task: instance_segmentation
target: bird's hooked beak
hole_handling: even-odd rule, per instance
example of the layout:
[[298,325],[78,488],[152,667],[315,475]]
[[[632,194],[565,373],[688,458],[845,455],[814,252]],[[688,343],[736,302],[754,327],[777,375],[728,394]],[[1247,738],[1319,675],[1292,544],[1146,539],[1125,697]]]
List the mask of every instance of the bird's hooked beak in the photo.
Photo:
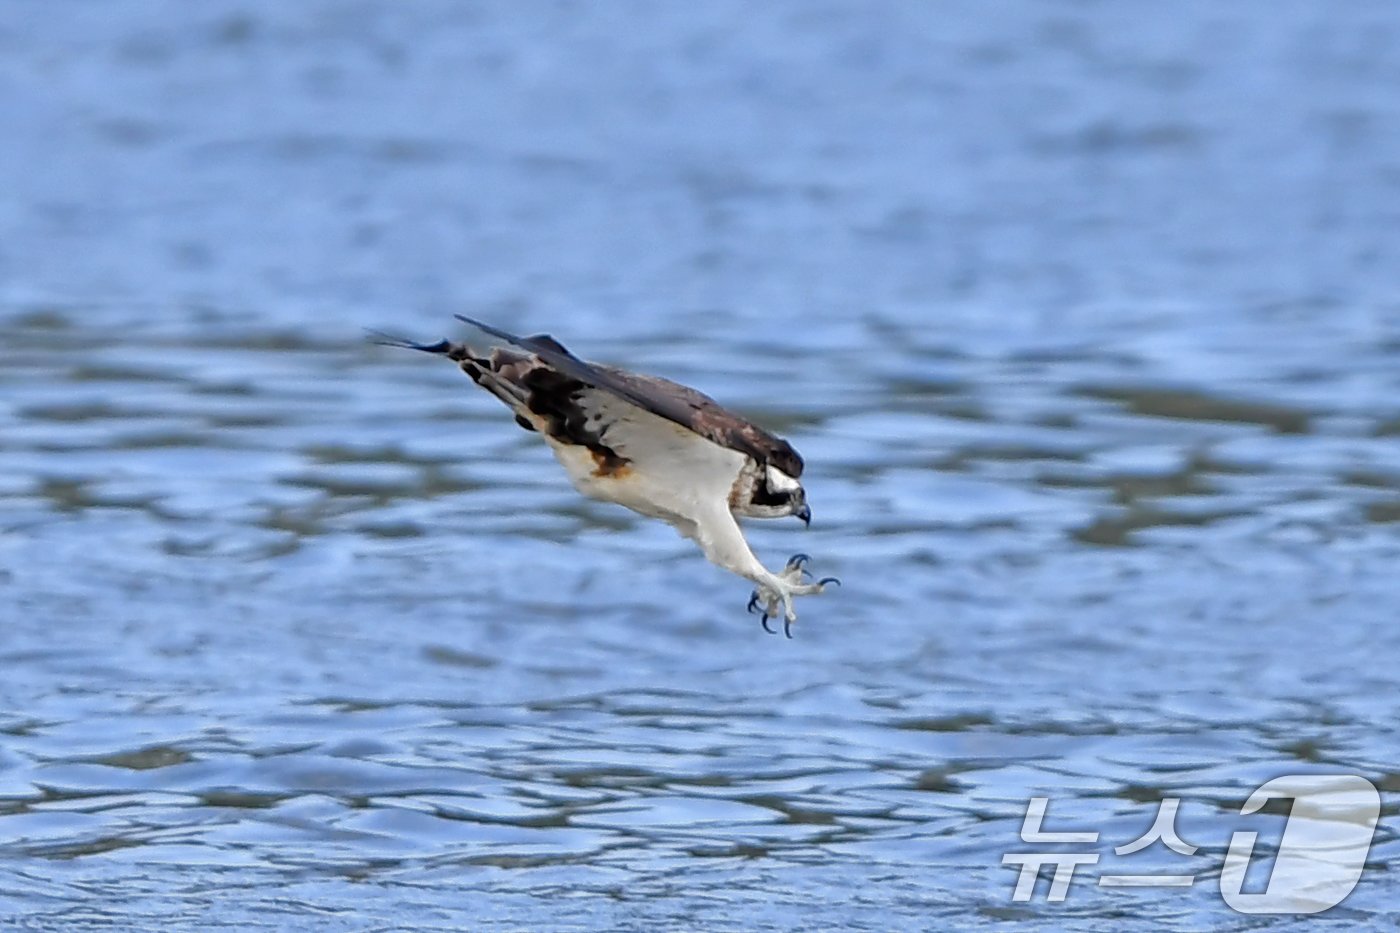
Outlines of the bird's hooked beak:
[[796,517],[797,517],[803,521],[805,526],[810,526],[811,518],[811,512],[810,507],[804,504],[799,510],[794,513]]

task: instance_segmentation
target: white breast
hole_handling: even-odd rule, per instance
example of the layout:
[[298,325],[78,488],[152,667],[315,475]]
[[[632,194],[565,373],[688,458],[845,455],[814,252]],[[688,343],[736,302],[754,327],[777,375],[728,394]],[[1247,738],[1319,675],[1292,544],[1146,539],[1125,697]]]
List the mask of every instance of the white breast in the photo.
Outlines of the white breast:
[[628,463],[609,471],[588,448],[550,439],[550,445],[578,492],[595,499],[617,503],[635,511],[676,524],[689,524],[691,517],[728,502],[730,491],[749,458],[745,454],[720,446],[675,423],[602,392],[586,392],[580,402],[597,424],[602,441]]

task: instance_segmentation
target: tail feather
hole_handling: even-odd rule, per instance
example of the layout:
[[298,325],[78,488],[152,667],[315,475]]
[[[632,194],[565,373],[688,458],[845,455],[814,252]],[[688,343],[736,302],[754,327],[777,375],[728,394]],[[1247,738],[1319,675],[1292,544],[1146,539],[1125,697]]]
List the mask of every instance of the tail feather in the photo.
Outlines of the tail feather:
[[471,355],[469,350],[465,345],[457,344],[445,339],[429,344],[421,343],[371,328],[365,328],[371,343],[377,345],[416,350],[447,356],[455,361],[465,360]]
[[444,356],[458,363],[465,373],[512,409],[523,427],[534,430],[528,419],[528,392],[510,377],[515,374],[508,367],[524,360],[522,356],[499,350],[494,351],[490,358],[483,357],[467,345],[443,339],[433,343],[421,343],[381,331],[367,328],[371,342],[377,345],[414,350]]

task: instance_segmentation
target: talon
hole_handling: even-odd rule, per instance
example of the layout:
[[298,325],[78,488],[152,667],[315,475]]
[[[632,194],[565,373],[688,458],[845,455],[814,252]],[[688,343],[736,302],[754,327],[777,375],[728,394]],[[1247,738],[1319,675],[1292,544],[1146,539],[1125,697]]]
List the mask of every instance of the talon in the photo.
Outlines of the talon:
[[765,611],[761,617],[761,625],[765,632],[775,635],[778,633],[768,625],[769,615]]
[[835,577],[825,577],[818,581],[818,586],[824,586],[828,584],[833,584],[838,586],[842,585],[840,579]]
[[792,556],[787,563],[787,569],[800,568],[806,562],[811,560],[810,554],[802,553],[797,553]]
[[784,634],[787,639],[792,639],[791,626],[794,620],[788,617],[784,622]]
[[759,594],[757,590],[752,592],[751,597],[747,605],[747,613],[752,614],[758,606],[759,598]]

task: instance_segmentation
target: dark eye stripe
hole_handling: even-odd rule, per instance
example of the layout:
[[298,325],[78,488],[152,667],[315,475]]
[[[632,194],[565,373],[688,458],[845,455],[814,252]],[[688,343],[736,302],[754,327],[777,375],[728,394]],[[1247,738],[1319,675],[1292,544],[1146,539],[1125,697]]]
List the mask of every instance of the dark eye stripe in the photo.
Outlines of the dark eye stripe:
[[770,506],[781,506],[790,503],[792,496],[789,492],[776,492],[772,490],[765,484],[761,484],[755,489],[752,502],[757,505]]

